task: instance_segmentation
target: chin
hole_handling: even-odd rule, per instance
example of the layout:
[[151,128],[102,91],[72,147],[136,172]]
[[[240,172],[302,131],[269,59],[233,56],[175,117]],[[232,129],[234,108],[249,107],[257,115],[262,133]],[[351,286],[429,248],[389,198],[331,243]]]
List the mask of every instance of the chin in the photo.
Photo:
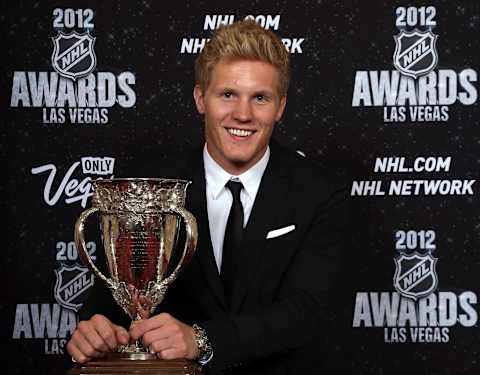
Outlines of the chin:
[[251,160],[253,159],[253,155],[247,155],[238,153],[234,153],[236,154],[227,155],[227,160],[228,158],[229,162],[235,165],[239,165],[240,166],[246,164]]
[[249,160],[248,159],[238,158],[229,158],[228,160],[231,165],[235,166],[240,168],[247,164]]

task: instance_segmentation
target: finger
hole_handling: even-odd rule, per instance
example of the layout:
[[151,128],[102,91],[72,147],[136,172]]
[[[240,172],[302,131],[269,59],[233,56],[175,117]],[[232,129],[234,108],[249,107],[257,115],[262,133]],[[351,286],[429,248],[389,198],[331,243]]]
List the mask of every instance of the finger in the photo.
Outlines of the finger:
[[184,358],[179,351],[175,348],[168,348],[170,349],[161,350],[163,351],[157,353],[157,357],[161,359],[167,360],[171,360],[180,358]]
[[[106,344],[107,348],[100,348],[94,345],[97,350],[101,349],[105,351],[110,350],[115,350],[118,345],[116,334],[116,328],[120,327],[112,323],[109,319],[102,315],[96,314],[91,318],[91,322],[95,331],[96,331],[103,341]],[[92,336],[92,340],[95,338]]]
[[130,337],[129,333],[128,332],[125,328],[121,326],[113,325],[114,326],[113,329],[114,329],[117,342],[123,345],[127,345],[129,343]]
[[[106,326],[102,326],[97,328],[99,336],[107,346],[109,348],[105,350],[103,351],[108,351],[108,350],[112,351],[116,349],[118,345],[116,332],[115,327],[112,323]],[[101,349],[105,349],[103,347],[103,345]]]
[[75,343],[73,343],[71,339],[70,341],[67,345],[67,350],[70,355],[71,355],[72,359],[81,364],[88,362],[91,358],[87,356],[77,347]]
[[171,339],[168,338],[164,339],[156,340],[149,345],[147,346],[151,349],[150,350],[157,354],[165,350],[174,348],[173,347],[173,343],[172,345]]
[[179,326],[174,324],[166,324],[158,328],[147,332],[142,336],[142,341],[145,346],[150,346],[154,341],[166,339],[174,336],[178,334],[180,330]]
[[133,340],[135,340],[144,335],[147,332],[159,328],[167,322],[173,318],[168,314],[162,313],[148,319],[135,322],[130,328],[130,333]]
[[83,356],[91,358],[97,358],[102,356],[102,351],[96,350],[95,348],[86,337],[82,335],[79,331],[75,331],[73,336],[72,334],[72,342],[81,353]]
[[99,352],[105,352],[109,350],[109,345],[104,340],[101,335],[97,330],[94,323],[82,321],[78,325],[77,329],[74,334],[77,333],[78,341],[84,345],[88,349],[84,343],[87,343],[95,350]]

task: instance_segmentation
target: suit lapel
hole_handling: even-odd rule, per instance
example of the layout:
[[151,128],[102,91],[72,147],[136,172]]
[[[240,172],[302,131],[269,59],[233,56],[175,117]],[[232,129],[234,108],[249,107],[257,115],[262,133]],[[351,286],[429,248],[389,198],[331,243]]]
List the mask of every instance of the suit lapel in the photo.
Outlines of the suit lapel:
[[206,196],[206,186],[202,154],[201,150],[196,152],[187,165],[187,171],[186,176],[188,176],[192,183],[187,192],[187,201],[186,206],[196,218],[198,227],[198,238],[199,238],[197,251],[192,261],[197,263],[202,269],[201,275],[204,275],[213,293],[224,310],[227,310],[227,304],[214,256],[210,234],[207,209]]
[[286,203],[286,196],[288,189],[288,180],[283,155],[277,146],[271,147],[271,153],[269,162],[265,171],[258,191],[255,200],[244,235],[242,243],[243,259],[239,277],[237,280],[231,302],[231,311],[237,311],[246,296],[249,286],[262,255],[266,244],[266,233],[283,220],[282,215],[283,210],[277,210],[273,211],[275,207]]

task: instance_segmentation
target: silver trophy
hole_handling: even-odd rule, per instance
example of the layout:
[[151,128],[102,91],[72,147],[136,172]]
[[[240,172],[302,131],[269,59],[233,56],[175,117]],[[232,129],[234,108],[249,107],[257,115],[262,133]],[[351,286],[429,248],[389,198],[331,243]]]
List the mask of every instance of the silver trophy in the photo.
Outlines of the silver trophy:
[[[180,270],[193,255],[197,241],[197,225],[194,216],[184,208],[187,187],[191,182],[183,180],[152,178],[126,178],[122,179],[97,180],[93,182],[93,190],[92,207],[82,212],[75,225],[75,241],[80,257],[85,264],[95,275],[106,283],[116,301],[130,317],[133,321],[148,317],[163,299],[168,287],[176,278]],[[106,277],[95,265],[86,249],[84,234],[84,224],[89,215],[99,211],[101,235],[110,277]],[[149,354],[137,339],[137,343],[120,348],[119,351],[132,353],[131,357],[141,359]],[[182,219],[185,224],[186,241],[181,253],[176,252],[178,245]],[[169,263],[174,259],[179,259],[176,265]]]

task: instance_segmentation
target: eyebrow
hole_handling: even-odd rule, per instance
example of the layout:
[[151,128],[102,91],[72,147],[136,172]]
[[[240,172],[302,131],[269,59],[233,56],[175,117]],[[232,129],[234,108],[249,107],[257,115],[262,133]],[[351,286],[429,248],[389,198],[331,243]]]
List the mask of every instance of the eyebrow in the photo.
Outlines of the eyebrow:
[[269,90],[263,89],[265,90],[261,90],[255,91],[253,95],[255,96],[259,95],[268,96],[273,96],[274,94],[274,92]]
[[232,88],[227,86],[222,86],[224,87],[219,87],[215,90],[219,91],[223,91],[222,92],[226,91],[230,91],[235,92],[236,90]]
[[[252,95],[255,96],[259,95],[268,96],[274,96],[275,92],[268,89],[260,89],[258,90],[253,91]],[[222,87],[218,87],[216,90],[216,91],[221,92],[225,92],[227,91],[236,93],[238,90],[228,86],[224,86]]]

